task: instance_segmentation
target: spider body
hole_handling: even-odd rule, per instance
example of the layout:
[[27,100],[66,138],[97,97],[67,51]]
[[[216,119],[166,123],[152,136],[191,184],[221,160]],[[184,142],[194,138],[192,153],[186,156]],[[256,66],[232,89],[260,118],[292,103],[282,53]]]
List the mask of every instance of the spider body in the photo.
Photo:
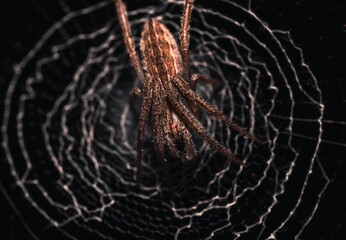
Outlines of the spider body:
[[240,165],[244,164],[231,151],[222,145],[211,136],[196,117],[196,107],[199,107],[225,124],[233,130],[250,139],[259,142],[254,135],[250,134],[246,129],[239,126],[226,117],[221,111],[200,97],[195,92],[195,81],[200,80],[209,83],[215,83],[215,80],[196,74],[190,76],[189,43],[189,33],[190,21],[194,0],[185,0],[181,23],[180,42],[179,47],[171,33],[165,25],[154,19],[148,19],[144,25],[141,35],[140,48],[143,60],[142,64],[139,56],[136,51],[127,14],[126,7],[123,0],[115,0],[116,8],[126,47],[133,66],[139,78],[143,84],[143,90],[136,88],[132,91],[143,99],[137,130],[137,182],[141,177],[141,164],[146,126],[150,115],[152,119],[153,140],[157,157],[167,169],[167,156],[179,158],[185,163],[194,159],[197,153],[190,131],[194,131],[199,137],[208,143],[224,157]]
[[145,24],[141,36],[140,47],[143,58],[143,66],[147,74],[147,78],[156,79],[156,81],[166,81],[173,78],[177,76],[181,76],[183,70],[181,56],[178,46],[173,36],[170,32],[165,25],[154,19],[149,19]]
[[[169,152],[169,155],[181,158],[183,162],[191,160],[195,157],[196,152],[190,134],[183,123],[181,122],[167,102],[168,98],[163,90],[164,90],[167,82],[171,82],[172,79],[182,75],[183,71],[182,60],[178,45],[170,31],[169,31],[165,25],[154,19],[149,19],[144,26],[141,35],[140,47],[143,58],[143,68],[147,79],[151,79],[153,89],[159,89],[156,91],[152,91],[152,99],[157,99],[161,104],[154,103],[152,111],[154,115],[153,120],[155,124],[159,124],[162,126],[166,147]],[[160,136],[159,130],[154,128],[154,136]],[[156,149],[160,147],[160,143],[156,143]],[[182,149],[182,154],[178,148],[179,144]],[[156,119],[161,119],[160,123],[156,122]],[[166,157],[162,156],[163,161],[166,161]]]

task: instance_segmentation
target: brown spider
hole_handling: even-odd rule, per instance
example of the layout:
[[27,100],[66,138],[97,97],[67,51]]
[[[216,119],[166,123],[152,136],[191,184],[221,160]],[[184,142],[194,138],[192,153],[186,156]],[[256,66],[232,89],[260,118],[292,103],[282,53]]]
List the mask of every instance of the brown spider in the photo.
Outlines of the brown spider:
[[149,115],[152,114],[153,139],[157,156],[167,169],[166,151],[172,157],[181,158],[184,163],[190,161],[196,157],[196,151],[190,131],[191,129],[200,137],[228,159],[240,165],[244,164],[232,152],[224,147],[207,132],[196,116],[197,105],[240,134],[252,140],[257,141],[256,137],[243,128],[234,123],[220,111],[195,93],[195,87],[196,81],[213,82],[213,80],[197,74],[190,75],[189,42],[189,35],[190,21],[194,0],[185,0],[181,23],[180,42],[180,50],[172,34],[165,25],[156,20],[151,18],[147,20],[141,33],[140,48],[143,59],[143,69],[140,63],[140,58],[135,49],[134,40],[132,36],[126,8],[123,0],[115,0],[116,8],[126,47],[133,66],[139,78],[144,85],[143,90],[134,87],[133,93],[143,98],[143,102],[139,118],[137,138],[137,181],[140,182],[141,174],[141,163],[146,125]]

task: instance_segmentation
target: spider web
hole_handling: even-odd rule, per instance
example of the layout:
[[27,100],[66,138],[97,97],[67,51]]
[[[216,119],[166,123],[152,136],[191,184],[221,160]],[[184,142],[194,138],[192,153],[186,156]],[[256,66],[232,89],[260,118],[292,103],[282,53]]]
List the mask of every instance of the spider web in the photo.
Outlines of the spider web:
[[[247,128],[266,144],[260,145],[247,140],[231,131],[213,118],[203,114],[201,120],[208,131],[247,164],[242,168],[225,160],[207,144],[197,139],[198,159],[185,167],[179,162],[169,162],[173,186],[168,187],[165,174],[156,158],[149,135],[144,150],[142,187],[138,187],[136,180],[136,126],[141,100],[130,101],[131,89],[139,84],[126,53],[112,0],[75,7],[64,1],[57,2],[63,13],[40,37],[29,52],[14,66],[5,97],[1,132],[5,161],[1,189],[33,239],[89,239],[299,239],[310,236],[306,233],[322,214],[325,196],[329,193],[331,179],[339,179],[332,167],[339,166],[346,143],[343,139],[345,119],[332,114],[336,105],[345,105],[341,83],[336,84],[338,77],[326,80],[317,65],[325,60],[322,55],[315,61],[311,61],[313,72],[305,59],[304,45],[308,55],[315,45],[300,39],[303,25],[284,26],[274,20],[293,12],[267,1],[261,3],[221,0],[216,3],[196,2],[191,23],[191,65],[193,73],[200,73],[222,81],[224,85],[220,91],[209,85],[198,84],[197,93],[215,105],[238,124]],[[149,16],[156,17],[166,24],[178,40],[182,1],[138,1],[129,7],[129,16],[137,46],[143,24]],[[327,234],[328,239],[334,237],[342,222],[341,218]],[[301,10],[302,14],[311,9],[297,1],[292,8]],[[339,86],[338,96],[334,95],[329,84]],[[36,2],[34,8],[42,10],[45,15],[44,6]],[[301,42],[301,46],[296,45],[292,32]],[[336,161],[327,168],[326,161]],[[272,15],[272,21],[267,18],[268,10]],[[334,54],[326,51],[327,56]]]

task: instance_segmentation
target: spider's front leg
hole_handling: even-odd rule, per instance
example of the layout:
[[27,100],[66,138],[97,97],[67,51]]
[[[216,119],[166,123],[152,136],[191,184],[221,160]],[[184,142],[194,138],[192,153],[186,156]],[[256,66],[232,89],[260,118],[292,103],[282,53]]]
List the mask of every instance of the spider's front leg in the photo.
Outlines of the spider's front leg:
[[191,90],[187,84],[182,78],[177,77],[172,79],[174,84],[179,90],[186,99],[190,102],[192,102],[200,107],[204,110],[211,115],[212,115],[232,129],[247,138],[256,142],[260,144],[264,144],[263,143],[262,141],[258,139],[246,129],[240,126],[235,123],[230,119],[224,115],[221,111],[211,104],[199,96],[193,91]]
[[118,18],[122,31],[124,40],[126,47],[128,53],[133,66],[138,76],[143,83],[145,79],[143,70],[141,65],[139,56],[135,48],[134,39],[132,34],[127,12],[126,6],[123,1],[124,0],[115,0],[115,4],[117,12]]
[[191,80],[190,79],[190,63],[189,50],[190,32],[189,34],[191,18],[194,0],[185,0],[181,23],[180,40],[181,53],[183,62],[183,69],[184,73],[183,74],[183,78],[187,81]]
[[137,131],[137,180],[139,184],[141,180],[141,167],[143,150],[145,134],[146,130],[146,125],[153,102],[152,95],[153,94],[152,89],[152,79],[148,78],[144,83],[143,96],[143,101],[140,114]]

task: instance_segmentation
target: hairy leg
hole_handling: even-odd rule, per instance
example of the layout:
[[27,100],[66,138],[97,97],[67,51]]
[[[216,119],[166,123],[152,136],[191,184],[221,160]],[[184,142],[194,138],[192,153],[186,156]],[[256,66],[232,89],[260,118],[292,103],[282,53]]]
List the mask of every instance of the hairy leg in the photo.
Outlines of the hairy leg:
[[176,78],[172,80],[178,89],[179,89],[183,96],[189,99],[189,101],[193,101],[196,105],[197,104],[210,114],[215,116],[216,118],[224,123],[229,126],[229,127],[242,135],[247,138],[253,140],[258,143],[262,144],[263,143],[259,140],[253,135],[248,132],[245,128],[241,127],[235,123],[233,122],[228,118],[219,110],[200,97],[193,91],[189,88],[189,87],[185,82],[185,81],[180,78]]
[[162,105],[161,92],[160,87],[158,83],[154,83],[153,86],[153,95],[152,114],[153,120],[152,124],[153,126],[153,138],[154,140],[156,153],[158,158],[162,163],[163,165],[167,165],[167,161],[165,158],[165,142],[166,144],[164,133],[164,125],[162,121],[163,117],[163,112],[164,110]]
[[240,165],[244,165],[242,161],[240,160],[231,152],[214,139],[205,129],[203,126],[190,111],[179,99],[177,92],[173,90],[172,86],[167,83],[165,85],[165,90],[174,109],[174,112],[176,112],[178,117],[184,122],[187,127],[195,131],[203,140],[207,142],[221,154],[230,160]]
[[137,74],[141,81],[144,82],[145,80],[143,70],[141,66],[140,59],[138,54],[136,51],[133,37],[131,31],[130,23],[129,22],[127,13],[126,6],[123,1],[124,0],[115,0],[115,2],[118,18],[123,34],[125,44],[130,58],[133,66],[134,67]]
[[189,112],[188,108],[178,101],[174,100],[172,100],[173,106],[174,104],[175,109],[179,114],[179,115],[188,127],[196,132],[201,138],[207,142],[220,153],[227,158],[232,161],[240,165],[243,165],[243,162],[240,160],[232,153],[218,142],[209,134],[195,117]]
[[169,188],[172,192],[172,186],[171,175],[169,169],[167,160],[165,156],[165,146],[167,142],[167,138],[164,131],[165,125],[163,121],[162,122],[165,112],[163,101],[163,96],[161,87],[157,81],[153,85],[153,101],[152,110],[153,124],[152,122],[153,128],[153,136],[155,147],[156,154],[157,158],[161,161]]
[[[183,63],[184,72],[183,76],[186,82],[190,81],[190,63],[189,50],[190,32],[189,34],[191,17],[193,6],[194,0],[185,0],[181,23],[180,38],[180,44]],[[188,83],[191,84],[191,82]]]
[[139,120],[137,132],[137,180],[140,184],[141,174],[141,164],[143,149],[145,133],[146,129],[146,125],[151,107],[152,105],[152,92],[151,87],[152,83],[151,79],[147,79],[144,84],[143,102],[142,105]]

